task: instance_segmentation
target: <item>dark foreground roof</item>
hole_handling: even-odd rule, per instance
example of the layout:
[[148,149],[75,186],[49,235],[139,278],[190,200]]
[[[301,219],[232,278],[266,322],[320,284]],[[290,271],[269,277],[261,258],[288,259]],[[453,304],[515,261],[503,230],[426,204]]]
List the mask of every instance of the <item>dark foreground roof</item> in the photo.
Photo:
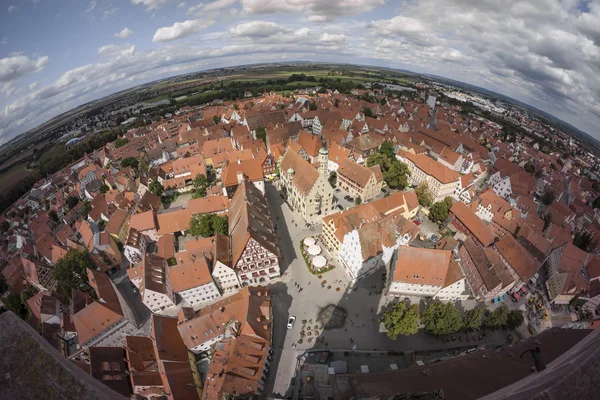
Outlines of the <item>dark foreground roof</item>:
[[125,398],[93,378],[59,353],[40,335],[25,322],[11,312],[6,312],[0,315],[0,399],[68,399],[104,400],[121,399]]
[[531,354],[526,354],[521,360],[520,356],[522,352],[539,346],[544,363],[548,365],[587,336],[593,330],[567,329],[553,328],[511,347],[505,346],[497,350],[477,351],[469,355],[394,372],[362,374],[335,375],[334,390],[340,399],[372,397],[379,400],[401,394],[425,392],[442,389],[446,400],[466,400],[479,398],[536,373],[532,371],[533,361]]

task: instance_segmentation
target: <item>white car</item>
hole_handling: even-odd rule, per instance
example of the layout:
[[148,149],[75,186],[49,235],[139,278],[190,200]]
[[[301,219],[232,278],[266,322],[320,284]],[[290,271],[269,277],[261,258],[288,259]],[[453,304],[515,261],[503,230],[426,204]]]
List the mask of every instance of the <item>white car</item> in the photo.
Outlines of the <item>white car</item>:
[[288,320],[287,327],[288,329],[292,329],[293,326],[295,322],[296,318],[295,316],[291,316]]

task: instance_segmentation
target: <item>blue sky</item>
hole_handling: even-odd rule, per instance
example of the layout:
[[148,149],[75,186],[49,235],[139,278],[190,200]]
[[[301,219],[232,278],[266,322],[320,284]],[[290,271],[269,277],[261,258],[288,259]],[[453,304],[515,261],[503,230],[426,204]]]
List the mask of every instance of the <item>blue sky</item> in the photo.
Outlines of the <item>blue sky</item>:
[[228,0],[206,1],[150,0],[97,0],[93,1],[43,0],[4,0],[0,8],[0,144],[64,111],[107,94],[159,78],[215,67],[273,61],[304,60],[360,63],[408,69],[418,72],[433,73],[485,87],[513,97],[547,111],[600,139],[597,127],[600,120],[600,4],[574,0],[531,0],[527,2],[498,2],[494,0],[432,0],[428,1],[344,0]]

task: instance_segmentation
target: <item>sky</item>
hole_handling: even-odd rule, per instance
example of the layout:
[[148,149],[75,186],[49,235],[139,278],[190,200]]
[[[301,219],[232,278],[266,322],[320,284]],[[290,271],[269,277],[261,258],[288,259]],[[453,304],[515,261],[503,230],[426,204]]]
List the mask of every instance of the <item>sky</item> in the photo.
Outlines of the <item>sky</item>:
[[434,74],[477,85],[512,97],[548,112],[600,139],[600,2],[569,0],[530,0],[526,1],[468,0],[391,1],[387,0],[218,0],[214,1],[148,0],[2,0],[0,4],[0,144],[74,107],[115,92],[157,79],[211,68],[244,64],[301,60],[367,64]]

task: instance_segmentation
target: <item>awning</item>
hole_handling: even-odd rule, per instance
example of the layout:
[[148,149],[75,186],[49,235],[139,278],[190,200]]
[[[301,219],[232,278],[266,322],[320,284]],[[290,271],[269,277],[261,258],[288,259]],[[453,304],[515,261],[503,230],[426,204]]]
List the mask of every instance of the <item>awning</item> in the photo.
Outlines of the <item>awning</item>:
[[524,286],[520,289],[523,294],[527,292],[527,290],[526,286]]
[[514,298],[518,300],[520,296],[519,295],[519,294],[515,292],[514,295],[513,293]]

